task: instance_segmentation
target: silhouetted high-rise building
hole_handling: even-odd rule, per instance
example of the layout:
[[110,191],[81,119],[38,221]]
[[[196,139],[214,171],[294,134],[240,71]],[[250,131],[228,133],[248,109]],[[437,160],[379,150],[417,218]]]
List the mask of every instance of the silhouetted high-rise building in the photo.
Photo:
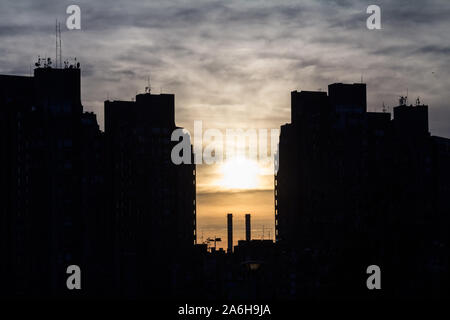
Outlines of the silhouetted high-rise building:
[[83,289],[89,292],[93,296],[103,296],[111,294],[112,282],[111,283],[112,274],[113,254],[112,245],[113,235],[111,213],[105,210],[106,204],[111,200],[106,198],[105,169],[106,158],[105,157],[105,138],[104,133],[100,130],[95,113],[90,112],[84,112],[81,117],[82,130],[81,137],[81,209],[83,221],[83,230],[84,234],[82,248],[85,259],[85,264],[82,269],[84,284]]
[[119,295],[131,296],[144,294],[167,296],[171,293],[176,271],[180,269],[177,254],[193,247],[196,239],[195,164],[175,165],[171,159],[171,150],[177,142],[171,141],[172,132],[176,129],[174,118],[174,94],[155,94],[145,93],[136,96],[136,101],[105,101],[105,129],[107,156],[107,178],[109,206],[108,210],[113,217],[115,273],[114,278]]
[[[0,82],[0,197],[2,204],[0,208],[0,253],[1,257],[0,270],[1,274],[5,275],[5,281],[0,288],[0,295],[12,292],[17,287],[15,274],[21,271],[13,271],[17,264],[22,265],[28,264],[27,257],[23,257],[21,262],[17,262],[15,255],[23,255],[32,251],[25,246],[30,246],[25,239],[30,236],[26,231],[29,227],[24,225],[23,220],[29,218],[30,214],[25,214],[23,206],[29,207],[30,202],[20,203],[17,198],[21,196],[17,190],[23,180],[23,168],[20,172],[18,161],[23,159],[23,152],[20,152],[24,145],[22,137],[23,115],[24,111],[31,111],[32,95],[23,92],[33,92],[33,78],[16,76],[0,75]],[[22,266],[22,270],[28,268]]]
[[[86,164],[95,164],[102,160],[101,149],[90,144],[100,144],[101,136],[94,116],[90,130],[84,121],[87,116],[83,114],[80,98],[80,70],[76,68],[55,69],[38,67],[34,71],[34,77],[0,76],[0,112],[2,139],[0,146],[2,156],[0,165],[2,172],[2,201],[5,205],[1,213],[2,227],[7,231],[1,235],[3,243],[7,243],[7,249],[1,260],[7,261],[7,272],[10,282],[7,287],[12,294],[31,296],[38,296],[69,294],[66,287],[66,268],[74,263],[84,269],[88,257],[83,247],[90,247],[89,232],[86,219],[94,219],[101,214],[100,208],[101,198],[90,198],[94,192],[98,196],[102,180],[98,174],[89,174]],[[87,178],[97,179],[94,183]]]
[[[171,141],[171,134],[176,128],[174,118],[174,96],[169,94],[154,95],[149,93],[137,95],[134,102],[105,101],[105,134],[100,131],[95,114],[83,112],[80,97],[80,69],[76,67],[54,69],[46,66],[35,68],[34,77],[0,76],[0,181],[2,205],[0,211],[0,252],[2,256],[1,270],[8,278],[0,293],[29,296],[75,295],[104,296],[113,295],[142,296],[150,290],[160,297],[166,297],[173,293],[189,278],[185,271],[188,257],[196,239],[195,169],[191,145],[191,164],[175,165],[171,159],[172,148],[178,141]],[[79,265],[82,271],[83,291],[68,291],[66,285],[68,265]]]
[[[448,260],[439,248],[448,245],[448,238],[442,230],[442,224],[448,226],[449,205],[443,201],[443,195],[449,184],[448,173],[448,139],[431,137],[428,128],[428,107],[418,102],[416,106],[406,105],[404,98],[398,107],[394,107],[394,118],[388,113],[367,112],[366,84],[339,84],[329,85],[328,95],[324,92],[295,91],[291,93],[291,123],[282,126],[280,134],[278,171],[275,178],[275,201],[276,239],[279,244],[292,248],[305,264],[327,265],[326,272],[316,274],[317,282],[330,293],[345,284],[347,288],[357,288],[359,284],[356,274],[371,264],[382,264],[391,270],[388,277],[400,276],[402,270],[407,269],[402,279],[418,278],[410,282],[400,280],[403,293],[411,294],[425,288],[439,291],[444,287],[433,288],[432,281],[448,267]],[[394,288],[385,288],[389,293],[397,294]],[[430,267],[434,260],[440,267]]]

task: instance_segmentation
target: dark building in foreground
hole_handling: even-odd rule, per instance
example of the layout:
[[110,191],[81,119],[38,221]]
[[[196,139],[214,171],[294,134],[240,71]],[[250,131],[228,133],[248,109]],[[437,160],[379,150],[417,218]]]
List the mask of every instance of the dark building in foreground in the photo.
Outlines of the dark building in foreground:
[[[154,95],[149,93],[137,95],[134,102],[105,101],[105,133],[100,131],[95,114],[84,112],[80,98],[80,66],[68,66],[63,69],[52,68],[47,64],[35,68],[33,77],[0,75],[0,224],[0,271],[5,279],[0,287],[0,296],[15,297],[152,297],[164,298],[169,297],[188,280],[187,258],[196,241],[195,164],[174,165],[171,159],[171,150],[176,141],[171,141],[171,134],[176,127],[174,120],[174,96],[169,94]],[[78,265],[81,269],[81,290],[68,290],[66,269],[71,265]]]
[[367,112],[365,84],[337,84],[329,85],[328,94],[324,92],[295,91],[291,93],[292,122],[281,127],[278,169],[275,180],[276,243],[289,249],[304,265],[296,270],[298,283],[306,295],[327,295],[366,292],[364,273],[368,265],[375,264],[380,266],[386,280],[383,291],[395,296],[447,294],[449,258],[446,252],[449,244],[448,234],[450,207],[448,200],[450,176],[449,139],[431,136],[428,127],[428,107],[417,102],[415,106],[407,105],[404,98],[394,110],[393,120],[389,113]]
[[[0,76],[0,247],[1,297],[88,297],[206,300],[229,299],[274,300],[333,297],[443,297],[449,295],[449,247],[450,140],[430,135],[428,125],[428,107],[419,103],[407,106],[403,98],[392,114],[367,112],[365,84],[332,84],[327,92],[292,92],[292,122],[282,126],[279,147],[279,169],[275,178],[276,241],[251,239],[250,215],[246,215],[246,237],[233,247],[232,214],[228,216],[228,250],[207,250],[207,244],[196,244],[196,179],[195,163],[175,165],[170,157],[173,150],[172,132],[176,129],[174,95],[139,94],[134,101],[105,101],[105,132],[100,132],[95,114],[84,112],[80,99],[80,69],[74,66],[59,70],[47,66],[35,68],[34,77]],[[366,289],[366,268],[374,263],[382,269],[382,296]],[[82,290],[68,290],[66,285],[68,265],[79,265],[82,271]]]
[[87,278],[94,270],[85,263],[92,255],[92,267],[98,252],[88,252],[87,247],[91,248],[91,242],[98,231],[88,220],[97,221],[102,217],[102,193],[103,174],[95,169],[103,162],[101,146],[103,138],[94,115],[83,113],[80,97],[80,69],[75,67],[60,69],[39,67],[34,70],[34,77],[0,76],[0,136],[1,199],[2,205],[1,220],[1,267],[8,280],[4,292],[14,295],[37,296],[66,295],[66,267],[72,264],[79,265],[86,273]]
[[183,281],[186,269],[182,263],[187,261],[184,256],[193,246],[196,239],[195,164],[175,165],[171,159],[172,148],[177,142],[171,141],[172,132],[176,129],[174,114],[174,94],[154,94],[146,93],[137,95],[135,101],[105,101],[106,162],[108,193],[108,210],[114,217],[113,223],[114,243],[114,276],[117,293],[126,296],[146,296],[169,297]]

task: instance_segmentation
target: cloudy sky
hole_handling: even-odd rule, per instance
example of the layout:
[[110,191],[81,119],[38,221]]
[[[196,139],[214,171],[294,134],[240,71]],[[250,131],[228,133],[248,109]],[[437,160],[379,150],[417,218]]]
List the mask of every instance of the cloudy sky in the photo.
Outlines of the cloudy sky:
[[[277,128],[290,120],[290,90],[326,90],[328,84],[335,82],[360,82],[362,76],[368,87],[368,109],[379,112],[383,102],[392,109],[400,95],[405,95],[408,89],[411,103],[420,95],[422,101],[430,106],[430,126],[432,134],[450,137],[450,0],[422,1],[328,1],[314,0],[302,1],[210,0],[162,1],[146,0],[70,1],[2,0],[0,4],[0,73],[27,75],[38,55],[54,57],[55,47],[54,29],[55,19],[65,22],[67,5],[76,4],[81,7],[81,30],[62,29],[64,58],[77,57],[82,65],[82,99],[85,109],[97,113],[99,121],[103,127],[103,101],[107,98],[129,100],[138,92],[142,92],[150,75],[153,92],[175,93],[176,97],[176,123],[192,131],[194,120],[202,120],[204,128]],[[244,212],[252,212],[256,236],[261,233],[263,225],[273,233],[273,178],[269,175],[262,176],[258,188],[241,191],[222,189],[214,184],[219,171],[213,166],[201,166],[198,170],[198,198],[199,236],[223,235],[227,212],[235,213],[239,231]],[[382,30],[367,30],[366,25],[366,7],[371,4],[380,5]]]

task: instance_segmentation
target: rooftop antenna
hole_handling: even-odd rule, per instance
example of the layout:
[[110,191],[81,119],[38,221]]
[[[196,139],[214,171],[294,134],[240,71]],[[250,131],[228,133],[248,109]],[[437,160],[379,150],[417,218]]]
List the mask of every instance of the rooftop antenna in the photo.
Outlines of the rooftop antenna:
[[420,96],[418,96],[416,100],[416,106],[419,106],[421,102],[420,100]]
[[38,69],[41,65],[41,59],[39,55],[38,54],[38,59],[36,63],[35,64],[35,65]]
[[363,74],[361,74],[361,83],[363,83]]
[[209,244],[212,242],[214,242],[214,249],[216,249],[216,242],[218,242],[222,241],[221,238],[219,238],[215,236],[213,237],[215,238],[207,238],[206,242]]
[[264,240],[264,235],[265,227],[263,224],[263,231],[262,236],[262,240]]
[[147,79],[147,86],[145,88],[145,93],[151,94],[149,93],[151,93],[151,89],[150,76],[148,76]]
[[61,41],[62,43],[61,36],[61,31],[60,24],[58,21],[59,41],[59,51],[60,49],[59,55],[59,59],[60,67],[62,67],[62,48]]
[[51,58],[49,56],[46,60],[46,62],[45,67],[47,68],[51,68],[52,64]]
[[55,25],[55,63],[57,67],[58,65],[58,21],[56,18]]
[[55,27],[55,37],[56,35],[55,44],[55,68],[62,68],[62,48],[61,41],[62,43],[61,36],[61,32],[60,23],[56,18]]
[[383,101],[382,106],[382,112],[385,113],[386,113],[387,110],[386,109],[385,103]]

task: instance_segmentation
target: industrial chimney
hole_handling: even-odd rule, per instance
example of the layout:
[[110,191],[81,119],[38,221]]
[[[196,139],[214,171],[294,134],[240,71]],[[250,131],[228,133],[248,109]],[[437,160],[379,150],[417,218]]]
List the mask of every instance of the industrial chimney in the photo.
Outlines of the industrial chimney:
[[246,237],[246,241],[250,241],[251,239],[251,216],[250,214],[246,214],[245,217],[245,223]]
[[227,214],[227,221],[228,239],[228,248],[227,253],[232,253],[233,245],[233,229],[232,218],[233,218],[231,213]]

